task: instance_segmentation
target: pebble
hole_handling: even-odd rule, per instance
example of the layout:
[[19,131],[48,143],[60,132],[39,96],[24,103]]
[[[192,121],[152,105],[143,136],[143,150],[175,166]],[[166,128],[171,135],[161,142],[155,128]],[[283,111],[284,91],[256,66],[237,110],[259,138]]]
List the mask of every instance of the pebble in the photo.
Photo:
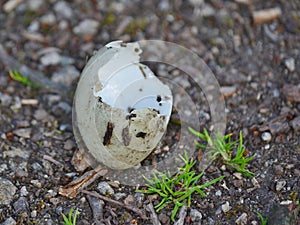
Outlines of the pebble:
[[54,14],[53,13],[49,13],[44,15],[40,18],[40,22],[43,24],[48,25],[50,26],[55,24],[56,22],[56,18]]
[[115,194],[114,195],[115,199],[118,200],[125,198],[127,195],[128,194],[124,193],[119,192]]
[[26,198],[24,197],[20,197],[17,201],[13,203],[14,210],[16,215],[23,217],[28,217],[29,211],[29,206]]
[[20,195],[24,197],[28,195],[29,191],[28,193],[26,186],[22,186],[20,190]]
[[261,136],[262,140],[266,142],[270,142],[272,138],[272,137],[271,133],[267,132],[263,132]]
[[37,109],[34,114],[34,118],[38,121],[41,121],[47,118],[48,116],[48,114],[46,110],[42,109]]
[[300,86],[298,86],[290,84],[285,84],[282,89],[282,91],[284,95],[287,99],[288,101],[293,102],[300,102]]
[[72,9],[71,8],[67,2],[63,1],[61,1],[57,2],[54,6],[54,9],[58,16],[62,17],[63,18],[68,19],[72,17],[73,13]]
[[159,221],[163,224],[170,224],[170,217],[168,216],[164,213],[159,213],[158,217]]
[[242,174],[238,172],[234,172],[233,174],[236,178],[240,180],[244,178],[243,177]]
[[295,59],[293,58],[289,58],[285,60],[284,63],[286,67],[290,72],[294,72],[295,70]]
[[73,32],[78,35],[92,35],[96,34],[99,24],[99,22],[95,20],[89,19],[85,19],[79,23],[75,28],[74,26]]
[[72,108],[68,103],[64,102],[59,102],[59,104],[54,106],[51,111],[55,116],[64,116],[71,113]]
[[275,189],[277,190],[275,191],[280,191],[285,187],[286,183],[286,181],[282,180],[284,181],[277,181]]
[[49,52],[44,55],[40,58],[40,60],[42,64],[42,65],[47,66],[54,65],[58,65],[60,63],[61,59],[61,57],[59,53],[55,51],[51,51],[53,52]]
[[[103,208],[105,204],[104,201],[99,199],[92,196],[87,196],[88,201],[91,207],[93,215],[93,219],[98,222],[101,222],[99,221],[103,220]],[[95,224],[97,224],[96,222]]]
[[135,199],[133,195],[129,195],[124,199],[124,203],[127,205],[134,205],[135,201]]
[[12,102],[12,97],[10,95],[4,94],[0,92],[0,105],[5,106],[9,106]]
[[6,13],[10,13],[12,11],[21,3],[22,3],[22,0],[10,0],[8,1],[3,5],[3,9]]
[[38,11],[42,6],[44,2],[44,0],[29,0],[27,4],[28,4],[28,8],[33,11]]
[[217,196],[221,196],[222,194],[223,193],[219,190],[217,191],[216,191],[215,195]]
[[15,225],[18,223],[11,217],[10,217],[7,219],[2,223],[0,224],[3,225]]
[[277,121],[279,122],[270,123],[269,126],[269,127],[271,134],[275,135],[276,134],[283,133],[287,133],[290,129],[290,127],[288,123],[286,122],[281,122]]
[[247,214],[246,213],[242,213],[241,216],[237,217],[239,218],[234,222],[238,225],[246,225],[247,223]]
[[11,202],[17,190],[17,188],[12,182],[7,179],[0,177],[0,205],[9,205]]
[[64,67],[60,70],[54,73],[51,79],[52,79],[53,82],[66,84],[67,85],[71,85],[75,80],[79,78],[80,74],[80,73],[74,66],[70,65],[65,67]]
[[14,148],[14,149],[6,151],[3,152],[3,158],[9,157],[8,158],[20,157],[24,159],[28,159],[30,155],[30,154],[31,153],[26,150],[22,150],[19,148]]
[[296,132],[300,131],[300,116],[295,117],[291,122],[291,125],[295,132],[296,130]]
[[[36,218],[37,214],[37,212],[38,211],[34,210],[30,213],[31,218]],[[60,215],[61,215],[61,214],[60,213]]]
[[114,195],[114,191],[110,185],[106,182],[100,182],[97,187],[97,189],[99,192],[101,194],[105,196],[109,196]]
[[225,201],[227,202],[222,205],[221,206],[222,211],[225,213],[227,213],[231,208],[228,201]]
[[237,90],[238,89],[234,86],[222,86],[220,90],[222,94],[225,98],[228,97],[232,96]]
[[191,209],[190,212],[191,221],[194,222],[200,222],[202,218],[202,215],[200,211],[199,213],[199,211],[195,209]]
[[277,225],[291,225],[290,212],[286,206],[282,205],[274,205],[271,210],[268,217],[268,224]]
[[74,148],[76,146],[74,141],[70,139],[66,140],[68,141],[65,141],[64,145],[64,149],[66,150],[70,150]]
[[142,193],[135,193],[134,196],[136,200],[137,206],[138,207],[142,207],[144,202],[145,195]]

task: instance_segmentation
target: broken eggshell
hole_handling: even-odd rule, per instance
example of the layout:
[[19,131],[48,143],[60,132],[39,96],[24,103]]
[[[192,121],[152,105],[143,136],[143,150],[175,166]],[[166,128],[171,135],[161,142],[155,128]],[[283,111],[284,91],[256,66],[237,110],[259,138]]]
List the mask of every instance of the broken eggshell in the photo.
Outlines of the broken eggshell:
[[170,88],[161,82],[146,65],[139,63],[140,55],[142,51],[137,43],[124,43],[121,41],[116,41],[108,44],[97,52],[88,62],[83,71],[77,87],[73,105],[73,124],[75,137],[80,149],[83,149],[91,154],[96,161],[105,165],[112,169],[126,169],[136,165],[148,156],[157,145],[165,133],[172,109],[172,94]]

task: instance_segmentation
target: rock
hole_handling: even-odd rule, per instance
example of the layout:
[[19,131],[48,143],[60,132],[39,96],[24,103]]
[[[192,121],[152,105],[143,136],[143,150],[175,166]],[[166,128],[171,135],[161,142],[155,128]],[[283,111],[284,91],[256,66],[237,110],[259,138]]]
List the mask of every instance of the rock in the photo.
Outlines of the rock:
[[227,98],[231,96],[235,93],[236,93],[237,89],[235,86],[222,86],[220,90],[224,98]]
[[16,215],[23,217],[28,217],[29,213],[29,206],[26,198],[25,197],[21,197],[13,204],[14,210]]
[[68,141],[65,141],[64,145],[64,149],[66,150],[70,150],[76,146],[74,141],[70,139],[66,140]]
[[59,53],[55,51],[50,51],[52,52],[49,52],[44,55],[40,58],[41,63],[45,66],[56,65],[60,63],[61,59],[61,57]]
[[227,213],[231,208],[228,201],[225,201],[227,202],[222,205],[221,206],[222,211],[225,213]]
[[0,176],[0,205],[8,205],[10,204],[12,200],[14,195],[15,195],[17,189],[14,184],[10,181],[4,178],[1,178]]
[[277,175],[282,175],[284,172],[284,168],[280,165],[274,165],[273,168],[274,174]]
[[[37,214],[37,210],[33,210],[30,214],[31,218],[36,218]],[[61,214],[60,213],[60,215],[61,215]]]
[[119,193],[115,193],[114,196],[116,200],[119,200],[124,198],[128,195],[126,193],[118,192]]
[[159,221],[163,224],[170,224],[170,217],[168,216],[164,213],[159,213],[158,217]]
[[24,197],[28,195],[28,192],[26,186],[22,186],[22,188],[20,190],[20,195]]
[[104,195],[105,196],[109,196],[114,195],[114,191],[107,182],[100,182],[97,187],[98,190],[100,194]]
[[103,208],[105,204],[104,201],[89,195],[88,194],[87,198],[91,208],[92,209],[93,217],[95,224],[100,223],[101,220],[103,220]]
[[298,86],[290,84],[285,84],[282,89],[282,91],[284,95],[287,99],[288,101],[295,102],[300,102],[300,86]]
[[124,199],[124,203],[127,205],[134,205],[135,201],[135,199],[133,195],[129,195]]
[[269,126],[270,131],[273,135],[283,133],[287,133],[290,129],[290,127],[288,123],[286,122],[281,122],[277,121],[279,122],[270,123]]
[[6,13],[10,13],[12,11],[21,3],[22,3],[22,0],[10,0],[8,1],[3,5],[3,9]]
[[10,95],[4,94],[0,92],[0,105],[5,106],[9,106],[12,102],[12,97]]
[[215,195],[219,197],[223,194],[222,193],[219,189],[218,191],[216,191]]
[[64,1],[60,1],[58,2],[54,5],[54,9],[58,16],[59,16],[63,18],[68,19],[72,17],[73,16],[73,12],[71,8],[67,2]]
[[201,212],[199,212],[199,211],[195,209],[191,209],[190,212],[191,221],[194,222],[201,222],[202,216]]
[[277,181],[275,189],[277,190],[275,191],[280,191],[285,187],[286,183],[286,181],[282,180],[284,181]]
[[272,138],[272,135],[268,132],[263,132],[261,136],[262,140],[266,142],[270,142]]
[[30,0],[26,3],[28,4],[28,8],[33,11],[38,11],[40,9],[44,2],[44,0]]
[[60,116],[68,114],[72,113],[71,112],[72,108],[68,103],[64,102],[59,102],[59,104],[53,107],[52,110],[53,114],[56,116]]
[[291,72],[293,72],[295,69],[295,59],[293,58],[289,58],[285,60],[284,63],[287,69]]
[[48,116],[48,114],[46,110],[42,109],[37,109],[34,114],[34,118],[39,121],[41,121],[47,118]]
[[139,206],[139,208],[143,206],[145,195],[146,194],[140,193],[135,193],[134,196],[136,200],[137,206],[138,208]]
[[33,129],[29,128],[19,128],[21,129],[17,129],[13,131],[14,134],[20,137],[26,138],[30,138],[31,134],[31,130]]
[[0,225],[15,225],[18,223],[11,217],[10,217],[7,219],[2,223]]
[[78,35],[94,35],[97,31],[99,24],[99,22],[95,20],[89,19],[85,19],[79,23],[75,28],[74,26],[73,32]]
[[234,172],[233,174],[236,178],[240,180],[244,178],[243,177],[242,174],[238,172]]
[[28,159],[30,155],[30,154],[31,153],[26,150],[22,150],[19,148],[15,148],[12,150],[10,150],[3,152],[3,158],[7,158],[7,157],[9,158],[20,157],[24,159]]
[[55,82],[58,83],[62,83],[66,85],[71,85],[78,77],[79,79],[80,73],[74,66],[70,65],[71,66],[67,66],[58,71],[54,73],[51,79]]
[[296,132],[300,131],[300,116],[295,117],[291,122],[291,125],[295,132],[296,130]]
[[56,18],[54,14],[53,13],[49,13],[44,15],[40,18],[40,21],[42,24],[50,26],[55,24],[56,22]]
[[290,213],[287,207],[282,205],[273,205],[273,206],[270,212],[268,219],[268,224],[277,225],[290,225],[291,223]]
[[247,214],[246,213],[242,213],[240,217],[238,217],[238,219],[234,222],[238,225],[246,225],[247,223]]

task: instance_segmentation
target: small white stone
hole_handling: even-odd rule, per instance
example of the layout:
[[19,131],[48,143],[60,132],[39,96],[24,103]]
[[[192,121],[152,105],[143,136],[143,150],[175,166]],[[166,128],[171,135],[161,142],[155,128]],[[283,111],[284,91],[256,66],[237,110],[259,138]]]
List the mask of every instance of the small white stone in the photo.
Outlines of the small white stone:
[[217,191],[216,191],[215,195],[217,196],[221,196],[222,194],[223,193],[219,190]]
[[34,209],[31,213],[31,217],[34,218],[36,218],[37,214],[37,211],[35,210]]
[[280,191],[285,187],[286,183],[286,181],[282,180],[284,181],[278,181],[276,184],[276,191]]
[[28,194],[28,192],[26,186],[22,186],[22,188],[20,190],[20,195],[23,196],[27,196]]
[[241,180],[243,178],[241,173],[237,172],[233,173],[233,174],[237,179]]
[[99,27],[99,22],[95,20],[90,19],[86,19],[82,21],[75,27],[74,27],[73,31],[75,34],[82,35],[92,35],[96,33],[97,31],[98,25]]
[[263,132],[265,133],[262,133],[261,137],[263,141],[268,142],[270,142],[272,138],[272,137],[271,133],[267,132]]
[[228,212],[231,208],[228,201],[225,202],[227,203],[225,203],[221,206],[222,210],[224,213]]
[[293,72],[295,69],[295,59],[294,58],[290,58],[288,59],[287,59],[284,61],[285,65],[290,72]]
[[57,52],[53,51],[54,52],[50,52],[41,57],[40,60],[41,62],[44,66],[55,65],[59,64],[61,60],[61,57]]
[[242,213],[240,217],[237,217],[239,218],[235,221],[237,225],[246,225],[247,223],[247,214],[246,213]]

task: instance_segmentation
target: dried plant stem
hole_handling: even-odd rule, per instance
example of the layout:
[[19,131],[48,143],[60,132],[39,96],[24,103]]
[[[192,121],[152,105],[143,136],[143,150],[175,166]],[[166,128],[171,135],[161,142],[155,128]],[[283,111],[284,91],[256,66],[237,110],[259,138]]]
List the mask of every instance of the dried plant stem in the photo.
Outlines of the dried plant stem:
[[96,193],[85,190],[81,190],[81,193],[83,193],[100,199],[107,202],[120,206],[134,212],[138,215],[143,219],[147,220],[148,218],[146,217],[144,212],[143,212],[139,209],[123,203],[112,199]]

